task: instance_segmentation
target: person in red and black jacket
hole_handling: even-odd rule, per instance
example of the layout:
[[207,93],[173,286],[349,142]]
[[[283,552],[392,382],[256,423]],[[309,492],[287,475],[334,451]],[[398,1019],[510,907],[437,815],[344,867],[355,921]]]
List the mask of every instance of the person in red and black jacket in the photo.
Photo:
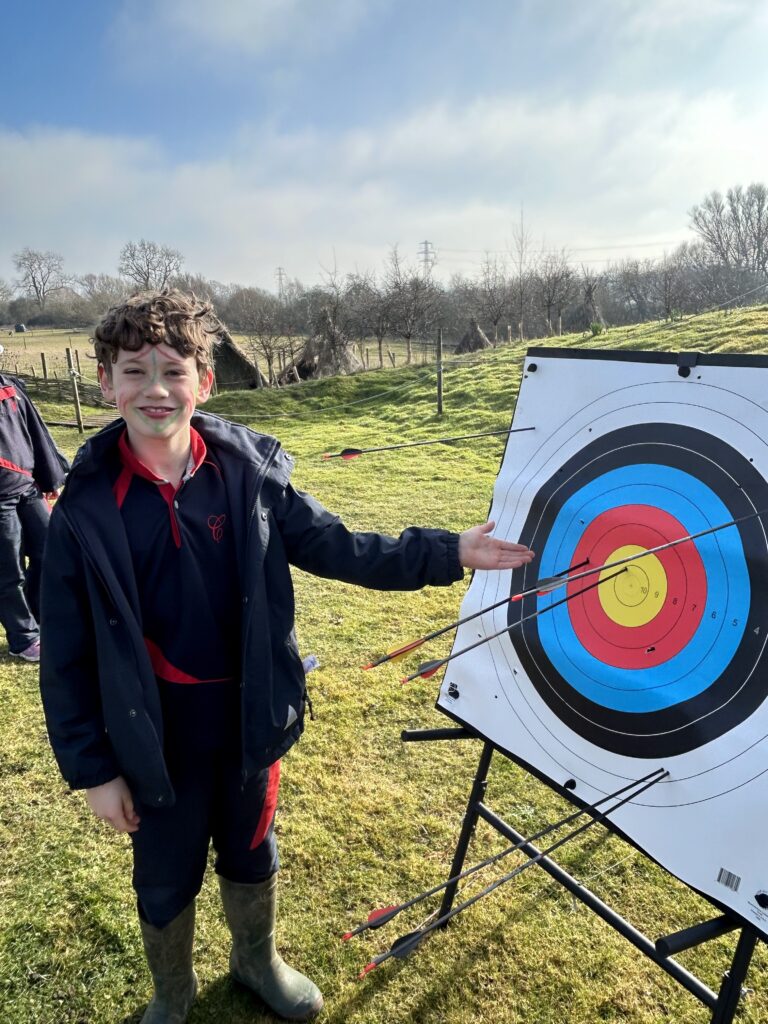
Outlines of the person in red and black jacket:
[[0,621],[6,632],[10,654],[29,662],[38,662],[40,658],[39,619],[40,574],[49,514],[45,495],[57,491],[62,485],[69,467],[67,461],[58,451],[38,412],[18,379],[0,374]]
[[305,1021],[319,1012],[324,1000],[315,983],[285,963],[275,949],[277,850],[274,827],[282,755],[300,738],[309,701],[295,633],[291,566],[322,576],[383,590],[446,586],[462,577],[464,568],[501,570],[528,563],[535,556],[525,546],[492,537],[493,522],[457,533],[411,526],[397,538],[348,530],[341,520],[291,484],[293,461],[276,439],[195,409],[212,391],[212,338],[224,330],[210,306],[175,290],[132,297],[106,314],[94,333],[102,389],[122,416],[90,439],[78,453],[51,522],[43,571],[41,691],[49,735],[62,775],[73,789],[83,789],[93,814],[132,838],[133,874],[142,938],[155,989],[141,1024],[184,1024],[198,988],[192,962],[195,905],[213,842],[223,907],[232,938],[229,972],[282,1018]]

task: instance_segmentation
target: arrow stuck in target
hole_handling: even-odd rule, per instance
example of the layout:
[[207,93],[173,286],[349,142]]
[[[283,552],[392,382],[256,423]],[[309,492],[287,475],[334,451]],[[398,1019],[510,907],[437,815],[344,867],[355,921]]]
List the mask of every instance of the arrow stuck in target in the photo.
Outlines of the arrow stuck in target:
[[402,679],[402,685],[417,678],[429,678],[447,663],[464,654],[536,618],[614,579],[629,570],[626,565],[615,572],[557,601],[526,616],[496,632],[487,636],[468,646],[450,654],[447,658],[422,663],[415,673]]
[[530,588],[513,597],[512,600],[521,600],[525,597],[534,594],[545,593],[592,575],[634,562],[653,554],[693,541],[746,521],[768,514],[768,509],[761,509],[732,520],[651,548],[646,549],[618,560],[600,565],[561,579],[553,577],[538,581]]
[[[399,660],[412,651],[451,630],[503,605],[519,599],[517,595],[504,599],[429,633],[422,637],[383,655],[363,667],[364,670],[369,670],[391,661]],[[541,581],[542,585],[556,580],[559,587],[562,577],[588,564],[588,559],[572,566],[546,581]],[[542,587],[539,593],[543,594],[550,591]],[[554,589],[553,585],[548,589]]]
[[[636,553],[623,559],[589,568],[581,572],[575,572],[589,562],[589,558],[553,576],[539,579],[530,587],[517,594],[499,601],[427,634],[422,637],[383,655],[362,667],[368,670],[389,662],[399,660],[428,642],[476,618],[511,602],[518,602],[529,596],[543,596],[575,581],[615,568],[628,565],[648,556],[703,537],[768,513],[768,509],[762,509],[727,522]],[[402,681],[406,682],[417,677],[430,678],[448,659],[423,664],[415,675]],[[521,622],[539,614],[535,613]]]

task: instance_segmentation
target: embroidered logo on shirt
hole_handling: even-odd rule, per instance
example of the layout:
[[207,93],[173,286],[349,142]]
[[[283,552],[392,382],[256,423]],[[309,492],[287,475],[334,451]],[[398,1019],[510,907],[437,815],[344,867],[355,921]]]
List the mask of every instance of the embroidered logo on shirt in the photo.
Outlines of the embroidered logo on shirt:
[[226,515],[223,514],[219,515],[211,515],[208,517],[207,524],[212,534],[213,539],[216,543],[220,542],[223,536],[223,530],[226,519]]

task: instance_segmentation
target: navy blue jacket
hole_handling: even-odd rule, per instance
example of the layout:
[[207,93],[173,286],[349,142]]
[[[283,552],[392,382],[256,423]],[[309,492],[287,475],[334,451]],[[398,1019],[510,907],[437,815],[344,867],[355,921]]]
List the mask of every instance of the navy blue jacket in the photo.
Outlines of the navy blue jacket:
[[[104,464],[125,425],[120,419],[89,440],[76,457],[64,491],[52,514],[43,573],[41,689],[50,739],[63,776],[72,788],[89,788],[123,775],[139,800],[152,806],[169,805],[175,799],[163,756],[163,726],[156,681],[143,638],[140,607],[126,535]],[[196,413],[192,422],[221,466],[237,543],[242,601],[242,759],[244,780],[279,758],[302,733],[306,695],[304,675],[294,633],[294,600],[289,563],[314,574],[383,590],[415,590],[425,585],[446,585],[462,577],[456,533],[416,528],[407,529],[396,539],[373,533],[352,532],[313,498],[291,487],[292,460],[275,439],[205,413]],[[181,600],[179,615],[195,615]]]
[[0,374],[0,500],[13,497],[28,491],[34,482],[45,493],[56,491],[61,487],[68,469],[68,462],[58,451],[36,408],[29,399],[22,383],[16,378]]

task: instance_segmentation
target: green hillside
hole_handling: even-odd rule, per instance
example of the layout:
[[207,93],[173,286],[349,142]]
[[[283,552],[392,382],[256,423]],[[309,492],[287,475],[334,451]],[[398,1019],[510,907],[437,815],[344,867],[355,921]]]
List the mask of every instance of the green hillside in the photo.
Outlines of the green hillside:
[[[279,941],[283,954],[313,977],[327,995],[324,1019],[335,1024],[590,1024],[601,1022],[704,1024],[710,1013],[534,867],[470,910],[404,962],[391,961],[360,983],[356,974],[376,954],[438,907],[435,901],[362,938],[343,944],[338,937],[376,907],[403,900],[446,877],[479,753],[478,743],[401,744],[401,729],[449,724],[432,708],[438,687],[434,679],[401,687],[399,680],[421,657],[367,673],[359,668],[373,656],[455,618],[466,585],[411,594],[374,593],[295,573],[301,652],[318,654],[322,668],[308,677],[316,718],[285,762],[277,828],[282,860]],[[0,648],[0,854],[0,1020],[8,1024],[125,1024],[150,994],[129,885],[129,841],[92,819],[80,794],[68,793],[58,776],[45,740],[34,667],[13,662]],[[485,520],[504,439],[492,437],[344,460],[321,460],[322,452],[506,428],[515,400],[525,345],[445,361],[445,415],[437,417],[434,366],[381,370],[284,389],[220,394],[208,409],[278,436],[297,461],[295,481],[357,528],[397,533],[411,523],[459,530]],[[710,907],[618,838],[596,828],[562,850],[558,861],[651,938],[714,916]],[[597,337],[550,338],[547,344],[589,348],[768,352],[768,305],[660,325],[615,329]],[[196,955],[202,990],[189,1024],[267,1022],[254,1000],[226,980],[228,942],[211,875],[201,895]],[[531,833],[569,809],[543,785],[499,757],[492,768],[487,802],[523,832]],[[768,947],[759,946],[740,1022],[751,1024],[768,1021]],[[678,958],[716,990],[734,945],[733,936]],[[506,843],[481,824],[468,855],[472,862],[499,850]],[[52,432],[70,455],[78,444],[76,431],[58,427]],[[67,407],[45,406],[48,419],[69,419]],[[448,652],[449,640],[430,646],[428,658]]]

